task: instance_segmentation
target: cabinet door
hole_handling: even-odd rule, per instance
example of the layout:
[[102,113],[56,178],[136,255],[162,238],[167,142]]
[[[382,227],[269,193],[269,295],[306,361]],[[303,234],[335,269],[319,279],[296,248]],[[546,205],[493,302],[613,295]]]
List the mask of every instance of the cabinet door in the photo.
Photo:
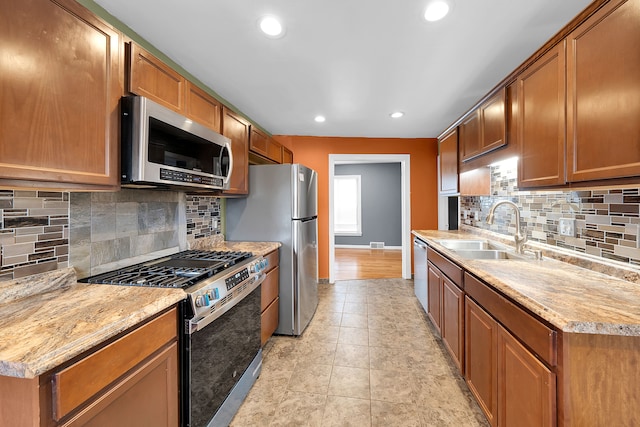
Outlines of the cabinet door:
[[498,323],[469,297],[465,297],[465,378],[470,390],[476,399],[491,425],[495,427],[497,423],[498,400],[497,391],[497,335]]
[[250,150],[261,155],[267,157],[268,154],[267,149],[268,136],[256,127],[252,126],[251,129],[249,146]]
[[198,122],[220,133],[221,115],[222,104],[203,90],[186,80],[186,92],[185,115],[189,118]]
[[149,98],[164,106],[177,112],[184,113],[185,91],[186,80],[178,73],[153,55],[134,43],[127,44],[129,61],[128,78],[128,88],[129,92]]
[[477,156],[481,153],[481,148],[479,110],[476,110],[468,116],[465,120],[461,122],[458,128],[461,154],[462,161],[465,161]]
[[293,152],[285,147],[283,145],[282,150],[282,163],[293,163]]
[[506,123],[505,104],[506,102],[505,89],[503,88],[482,104],[479,109],[481,129],[481,152],[484,153],[506,145]]
[[433,324],[439,333],[441,330],[441,304],[442,274],[439,269],[438,269],[430,263],[428,263],[427,285],[428,301],[427,307],[428,307],[427,313]]
[[441,139],[438,144],[439,152],[440,180],[440,194],[458,193],[458,133],[456,128],[453,131]]
[[503,328],[499,325],[498,330],[498,426],[538,427],[550,427],[555,425],[556,380],[554,374]]
[[640,176],[640,57],[640,4],[636,1],[611,1],[567,36],[567,108],[568,180],[572,182],[608,178]]
[[545,54],[521,74],[518,79],[518,97],[519,101],[518,122],[520,152],[518,182],[519,187],[533,187],[565,184],[565,63],[564,42],[561,43]]
[[30,181],[45,182],[50,187],[60,183],[71,187],[117,189],[119,184],[119,101],[123,92],[121,76],[120,47],[120,34],[99,20],[77,2],[69,0],[51,1],[37,1],[5,0],[0,15],[0,42],[2,53],[0,64],[0,111],[2,115],[2,125],[0,133],[0,180],[22,180],[15,186],[31,186]]
[[267,157],[277,162],[278,163],[282,163],[282,148],[280,144],[270,137],[267,142]]
[[232,194],[243,195],[248,194],[248,163],[249,131],[249,122],[242,118],[223,105],[222,130],[223,135],[231,139],[232,152],[233,158],[233,167],[229,189],[224,192],[224,194]]
[[114,426],[139,426],[176,427],[179,421],[178,402],[178,354],[177,343],[173,343],[159,354],[148,361],[110,388],[107,392],[69,421],[61,425],[65,426],[109,427]]
[[461,289],[445,276],[442,277],[442,312],[441,335],[444,344],[461,373],[463,373],[464,341],[463,331],[464,321],[464,295]]

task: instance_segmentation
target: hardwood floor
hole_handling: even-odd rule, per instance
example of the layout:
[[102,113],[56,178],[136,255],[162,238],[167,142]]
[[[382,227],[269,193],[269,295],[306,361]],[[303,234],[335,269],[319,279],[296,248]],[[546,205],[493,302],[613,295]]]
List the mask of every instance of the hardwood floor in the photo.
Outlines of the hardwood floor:
[[335,248],[335,259],[334,270],[335,280],[377,279],[386,278],[402,278],[402,250],[398,249],[369,249]]

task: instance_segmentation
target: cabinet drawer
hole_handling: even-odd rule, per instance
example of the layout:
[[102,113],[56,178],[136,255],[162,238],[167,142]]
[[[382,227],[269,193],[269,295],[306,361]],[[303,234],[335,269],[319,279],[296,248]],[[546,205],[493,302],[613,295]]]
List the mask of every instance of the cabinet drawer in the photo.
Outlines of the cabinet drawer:
[[53,401],[54,419],[59,420],[74,409],[126,373],[167,343],[176,338],[177,334],[177,308],[170,311],[158,317],[83,359],[53,375]]
[[279,298],[276,298],[263,312],[261,316],[261,345],[264,345],[271,336],[276,329],[278,325],[279,319]]
[[534,352],[551,366],[555,366],[557,362],[556,353],[556,332],[543,324],[508,300],[474,277],[465,272],[465,291],[472,298]]
[[264,311],[271,303],[274,299],[278,297],[279,291],[279,267],[276,267],[268,272],[264,281],[261,286],[261,311]]
[[276,249],[265,256],[266,259],[268,263],[267,270],[268,271],[278,266],[279,264],[279,251],[280,250]]
[[144,362],[89,405],[60,427],[101,426],[129,425],[162,427],[177,426],[179,422],[178,375],[178,343],[174,342],[157,355]]
[[439,253],[432,249],[428,247],[427,250],[427,259],[433,263],[436,266],[458,286],[458,287],[463,288],[463,270],[457,265]]

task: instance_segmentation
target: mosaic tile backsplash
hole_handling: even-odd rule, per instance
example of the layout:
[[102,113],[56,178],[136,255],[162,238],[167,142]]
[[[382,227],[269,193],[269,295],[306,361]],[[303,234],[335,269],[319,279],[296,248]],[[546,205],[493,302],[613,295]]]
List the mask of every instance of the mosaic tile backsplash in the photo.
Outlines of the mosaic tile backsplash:
[[187,239],[191,241],[212,236],[221,233],[220,199],[216,197],[205,196],[187,195],[186,200],[186,211]]
[[0,280],[9,280],[59,268],[68,267],[69,235],[69,193],[45,191],[24,191],[0,190]]
[[[640,215],[640,188],[608,189],[598,189],[578,191],[519,191],[517,187],[517,164],[511,163],[491,167],[491,196],[460,196],[460,223],[512,236],[515,231],[515,216],[513,210],[506,206],[497,207],[494,224],[490,226],[485,222],[492,203],[501,200],[511,200],[520,207],[522,226],[527,229],[528,240],[535,241],[567,249],[633,265],[640,265],[639,231]],[[560,219],[574,219],[575,234],[567,236],[560,233]]]
[[188,195],[182,192],[124,189],[118,192],[86,193],[0,190],[0,280],[9,280],[73,265],[80,279],[123,262],[160,251],[186,249],[187,242],[221,233],[220,198]]

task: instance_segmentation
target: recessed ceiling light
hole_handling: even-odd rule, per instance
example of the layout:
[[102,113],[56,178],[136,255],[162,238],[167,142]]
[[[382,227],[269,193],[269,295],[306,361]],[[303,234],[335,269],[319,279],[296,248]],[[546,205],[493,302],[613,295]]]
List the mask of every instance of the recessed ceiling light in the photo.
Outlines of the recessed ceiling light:
[[403,117],[404,113],[400,111],[398,111],[390,114],[390,117],[393,118],[398,118]]
[[284,27],[276,17],[271,15],[262,17],[259,21],[259,26],[263,33],[269,37],[274,38],[278,38],[284,36]]
[[319,123],[325,122],[326,118],[323,116],[319,115],[315,117],[314,120]]
[[451,7],[449,2],[442,0],[434,0],[428,4],[424,14],[424,18],[428,21],[432,22],[440,20],[444,18],[449,12]]

